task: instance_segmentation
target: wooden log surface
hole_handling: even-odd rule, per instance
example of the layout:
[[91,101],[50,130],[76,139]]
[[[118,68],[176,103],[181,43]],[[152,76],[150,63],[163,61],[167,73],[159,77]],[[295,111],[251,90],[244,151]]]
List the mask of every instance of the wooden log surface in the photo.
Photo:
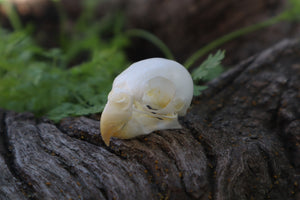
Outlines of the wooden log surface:
[[45,118],[38,119],[29,113],[17,113],[0,109],[0,199],[119,199],[215,199],[220,200],[273,199],[300,199],[300,128],[300,44],[298,40],[285,40],[234,67],[209,84],[209,88],[199,97],[195,98],[187,116],[180,119],[183,129],[158,131],[146,136],[128,140],[112,139],[110,147],[105,147],[99,132],[99,121],[85,117],[65,118],[58,124],[54,124]]

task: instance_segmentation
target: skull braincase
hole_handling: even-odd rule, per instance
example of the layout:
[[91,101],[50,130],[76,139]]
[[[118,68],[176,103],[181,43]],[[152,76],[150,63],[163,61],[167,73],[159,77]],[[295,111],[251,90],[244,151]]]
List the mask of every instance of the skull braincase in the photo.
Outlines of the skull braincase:
[[[190,105],[193,95],[193,82],[189,73],[184,67],[175,61],[159,58],[153,58],[134,63],[114,79],[113,87],[109,95],[107,104],[103,112],[101,119],[101,134],[103,134],[105,123],[102,123],[102,119],[106,118],[110,120],[120,121],[120,123],[114,122],[109,122],[113,124],[118,124],[118,128],[114,131],[111,136],[122,138],[131,138],[140,135],[147,134],[155,130],[170,129],[180,128],[178,121],[178,115],[184,115]],[[106,115],[116,115],[114,116],[106,117]]]

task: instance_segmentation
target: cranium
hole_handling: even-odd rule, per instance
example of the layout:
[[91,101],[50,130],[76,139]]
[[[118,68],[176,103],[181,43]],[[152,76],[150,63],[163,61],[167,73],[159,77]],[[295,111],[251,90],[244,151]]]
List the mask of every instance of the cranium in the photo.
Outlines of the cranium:
[[177,129],[182,127],[178,121],[178,116],[184,116],[189,107],[193,96],[193,81],[188,71],[181,65],[174,61],[161,58],[151,58],[134,63],[119,75],[114,80],[112,89],[108,96],[108,100],[101,117],[100,127],[102,137],[106,145],[109,145],[110,137],[115,137],[123,139],[127,139],[142,135],[148,134],[156,130],[169,129]]

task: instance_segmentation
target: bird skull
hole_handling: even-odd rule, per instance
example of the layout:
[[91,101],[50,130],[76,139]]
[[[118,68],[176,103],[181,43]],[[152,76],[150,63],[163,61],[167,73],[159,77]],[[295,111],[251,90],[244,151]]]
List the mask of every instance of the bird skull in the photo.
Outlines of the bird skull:
[[108,96],[108,100],[101,117],[100,126],[102,138],[107,146],[111,137],[115,137],[123,139],[127,139],[142,135],[148,134],[156,130],[182,128],[178,121],[178,115],[181,116],[185,115],[187,110],[190,105],[193,95],[193,81],[188,71],[181,65],[175,61],[159,58],[151,58],[134,63],[119,75],[114,80],[112,89]]

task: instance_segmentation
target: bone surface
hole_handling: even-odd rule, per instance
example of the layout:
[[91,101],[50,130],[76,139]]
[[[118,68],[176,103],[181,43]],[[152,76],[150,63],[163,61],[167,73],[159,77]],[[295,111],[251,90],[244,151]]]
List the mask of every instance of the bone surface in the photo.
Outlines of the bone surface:
[[127,139],[142,135],[148,134],[156,130],[171,129],[179,129],[181,126],[178,121],[178,116],[184,116],[191,103],[193,95],[193,81],[188,71],[180,64],[171,60],[160,58],[151,58],[134,63],[115,78],[112,88],[108,96],[108,100],[101,117],[100,126],[102,138],[107,146],[109,144],[111,136],[123,139]]

